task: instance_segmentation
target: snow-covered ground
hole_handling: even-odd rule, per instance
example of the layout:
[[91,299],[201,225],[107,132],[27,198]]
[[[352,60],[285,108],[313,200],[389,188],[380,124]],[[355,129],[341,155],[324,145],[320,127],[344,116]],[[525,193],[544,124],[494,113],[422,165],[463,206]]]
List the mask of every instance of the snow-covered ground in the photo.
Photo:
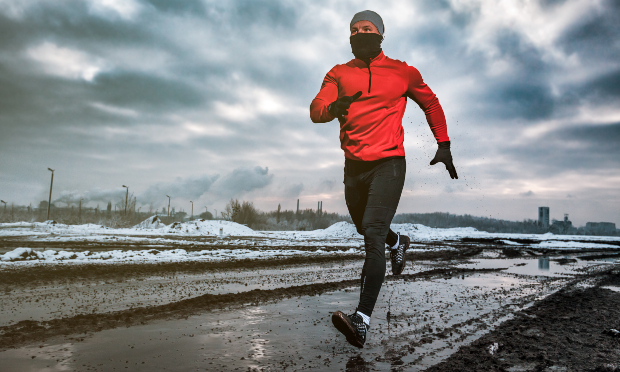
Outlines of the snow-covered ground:
[[219,261],[233,259],[269,259],[293,256],[312,255],[327,255],[332,254],[359,255],[363,254],[360,249],[351,248],[345,251],[326,251],[319,249],[315,251],[287,250],[280,249],[272,250],[228,249],[193,251],[188,251],[181,249],[159,250],[155,249],[145,250],[115,250],[100,252],[83,251],[83,252],[48,250],[37,250],[30,248],[17,248],[0,256],[4,262],[21,261],[66,262],[81,262],[106,261],[111,263],[130,262],[193,261],[199,260],[204,261]]
[[73,225],[60,224],[53,221],[29,223],[10,223],[0,224],[0,236],[26,236],[47,235],[51,234],[60,235],[94,236],[119,235],[131,236],[162,235],[217,236],[258,236],[262,234],[243,225],[228,221],[218,220],[198,220],[182,223],[176,222],[170,225],[163,224],[158,218],[154,216],[131,228],[121,228],[115,229],[93,224]]
[[[25,246],[0,254],[0,262],[5,263],[20,261],[55,262],[102,262],[211,260],[240,259],[255,259],[302,255],[349,254],[363,254],[363,237],[357,233],[355,226],[346,222],[339,222],[325,229],[310,231],[255,231],[246,226],[229,221],[198,220],[168,225],[164,224],[154,215],[132,228],[114,229],[92,224],[76,225],[59,224],[52,221],[41,223],[14,223],[0,224],[0,238],[18,238],[24,242],[40,242],[84,244],[82,248],[73,249],[69,251],[54,249],[35,249]],[[525,247],[533,249],[620,249],[620,237],[580,236],[545,234],[514,234],[481,232],[473,228],[452,228],[448,229],[432,228],[418,224],[393,224],[392,229],[411,238],[414,248],[422,248],[426,243],[457,242],[467,239],[495,240],[499,244],[512,247]],[[93,252],[87,250],[90,243],[114,243],[147,245],[146,249],[119,249]],[[187,246],[187,250],[177,246]]]

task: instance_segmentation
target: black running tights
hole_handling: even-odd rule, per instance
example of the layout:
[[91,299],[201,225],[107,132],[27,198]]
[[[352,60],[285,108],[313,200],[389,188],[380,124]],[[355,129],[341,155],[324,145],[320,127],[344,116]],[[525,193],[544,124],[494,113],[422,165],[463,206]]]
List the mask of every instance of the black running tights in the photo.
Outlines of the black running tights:
[[404,184],[406,168],[406,162],[404,157],[400,157],[367,162],[345,159],[345,197],[347,206],[352,219],[359,233],[364,236],[366,256],[362,272],[361,296],[357,310],[367,315],[371,316],[385,276],[386,267],[385,248],[386,242],[390,247],[397,243],[397,234],[390,229],[390,225],[398,205]]

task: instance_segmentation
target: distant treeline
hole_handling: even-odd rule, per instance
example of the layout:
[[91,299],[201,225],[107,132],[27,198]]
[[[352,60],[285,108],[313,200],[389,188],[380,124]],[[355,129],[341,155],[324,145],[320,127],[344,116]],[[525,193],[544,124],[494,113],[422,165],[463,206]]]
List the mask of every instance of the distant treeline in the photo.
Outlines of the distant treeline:
[[531,219],[520,221],[513,221],[501,220],[484,217],[478,217],[470,215],[457,215],[448,213],[436,212],[434,213],[411,213],[399,214],[394,217],[393,223],[410,223],[421,224],[429,227],[440,228],[467,227],[473,227],[481,231],[492,232],[515,233],[534,233],[538,234],[548,232],[548,229],[538,225],[537,221]]
[[[556,234],[589,235],[620,236],[619,230],[611,231],[592,231],[584,227],[574,228],[570,222],[556,221],[549,227],[540,226],[536,220],[511,221],[468,215],[458,215],[440,212],[433,213],[409,213],[399,214],[394,217],[393,223],[414,223],[436,228],[473,227],[480,231],[495,233],[518,233],[541,234],[549,232]],[[266,212],[256,209],[252,202],[230,199],[223,212],[219,213],[216,219],[224,219],[243,224],[256,230],[310,230],[326,228],[337,222],[343,221],[352,222],[349,216],[317,209],[289,210],[275,210]],[[67,207],[59,208],[52,205],[50,219],[67,224],[77,224],[92,223],[115,228],[120,227],[129,227],[135,225],[156,213],[165,224],[192,219],[187,213],[182,211],[172,212],[168,216],[166,210],[155,211],[151,208],[143,213],[135,207],[135,199],[129,199],[127,209],[122,205],[113,209],[110,202],[105,209],[95,208]],[[26,222],[41,222],[47,220],[47,206],[36,208],[25,206],[2,205],[0,209],[0,223],[25,221]],[[211,212],[206,211],[192,218],[210,220],[215,218]]]
[[[254,207],[252,202],[234,199],[230,200],[223,211],[214,216],[209,210],[192,216],[183,211],[175,211],[173,207],[169,213],[166,208],[160,211],[147,206],[148,211],[141,212],[141,208],[136,208],[135,198],[128,198],[127,208],[125,208],[124,197],[121,203],[113,206],[110,202],[104,209],[98,208],[84,207],[79,204],[75,206],[58,207],[52,204],[49,219],[57,222],[70,225],[91,223],[114,228],[133,226],[156,214],[164,224],[193,219],[203,219],[207,220],[220,219],[228,220],[242,224],[257,230],[310,230],[326,228],[339,221],[351,221],[350,217],[324,211],[321,209],[306,209],[297,211],[283,210],[276,210],[268,212],[261,211]],[[37,209],[30,206],[0,205],[0,223],[19,222],[42,222],[47,220],[47,202],[42,202]]]
[[484,217],[478,217],[466,214],[464,215],[458,215],[440,212],[433,213],[409,213],[399,214],[394,217],[393,223],[410,223],[421,224],[429,227],[438,228],[472,227],[478,230],[493,233],[516,233],[543,234],[549,232],[556,234],[585,235],[602,235],[609,236],[620,235],[618,232],[607,232],[603,233],[594,231],[590,231],[583,227],[576,228],[571,225],[562,223],[562,221],[557,221],[554,225],[547,227],[539,225],[537,220],[530,219],[526,219],[522,221],[510,221]]
[[[134,226],[156,213],[152,211],[143,212],[138,209],[133,208],[131,203],[127,204],[131,207],[126,210],[123,208],[114,210],[109,203],[105,209],[75,206],[65,207],[56,207],[53,203],[50,212],[49,219],[59,223],[71,225],[78,224],[86,224],[91,223],[113,228],[122,228]],[[14,206],[12,205],[5,209],[0,207],[0,223],[23,222],[42,222],[47,220],[47,205],[43,208],[33,208],[29,206]],[[159,216],[163,223],[169,224],[176,221],[181,221],[186,214],[183,211],[169,217],[165,216]]]
[[299,230],[303,231],[307,230],[324,229],[337,222],[342,221],[352,222],[350,217],[332,213],[326,212],[321,209],[306,209],[297,211],[289,210],[281,210],[279,204],[277,210],[266,212],[261,211],[255,208],[251,202],[231,199],[222,215],[225,219],[246,225],[256,230]]

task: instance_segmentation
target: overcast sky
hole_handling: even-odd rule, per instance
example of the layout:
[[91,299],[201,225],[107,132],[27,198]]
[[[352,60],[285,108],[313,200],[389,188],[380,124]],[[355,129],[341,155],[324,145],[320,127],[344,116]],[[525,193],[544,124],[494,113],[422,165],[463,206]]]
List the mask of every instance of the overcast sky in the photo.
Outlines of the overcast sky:
[[443,165],[428,166],[437,148],[422,111],[410,100],[404,120],[408,175],[397,213],[438,211],[517,220],[537,217],[537,206],[550,206],[552,218],[561,219],[566,212],[578,227],[588,221],[620,221],[620,1],[515,0],[309,1],[21,0],[0,0],[0,199],[24,205],[48,199],[51,166],[55,171],[53,200],[88,199],[90,207],[118,200],[127,184],[140,204],[164,207],[170,194],[173,206],[189,211],[192,199],[196,210],[220,210],[230,198],[253,201],[259,209],[294,208],[299,197],[302,208],[314,208],[321,199],[324,210],[346,213],[342,181],[344,155],[339,146],[338,123],[312,124],[308,108],[329,69],[352,58],[348,37],[350,20],[355,12],[369,8],[381,14],[385,25],[384,53],[416,67],[439,98],[446,114],[458,180],[451,180]]

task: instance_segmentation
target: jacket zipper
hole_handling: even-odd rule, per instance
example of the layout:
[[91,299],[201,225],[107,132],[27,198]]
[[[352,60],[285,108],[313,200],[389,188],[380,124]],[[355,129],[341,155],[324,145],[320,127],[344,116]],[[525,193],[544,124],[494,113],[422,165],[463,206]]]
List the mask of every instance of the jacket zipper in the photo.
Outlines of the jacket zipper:
[[370,64],[368,64],[369,80],[368,89],[368,93],[370,93],[371,89],[371,77],[372,77],[370,68]]
[[371,90],[371,78],[372,76],[370,68],[370,64],[371,60],[370,59],[367,59],[363,60],[367,65],[368,70],[369,74],[368,92],[369,94]]

